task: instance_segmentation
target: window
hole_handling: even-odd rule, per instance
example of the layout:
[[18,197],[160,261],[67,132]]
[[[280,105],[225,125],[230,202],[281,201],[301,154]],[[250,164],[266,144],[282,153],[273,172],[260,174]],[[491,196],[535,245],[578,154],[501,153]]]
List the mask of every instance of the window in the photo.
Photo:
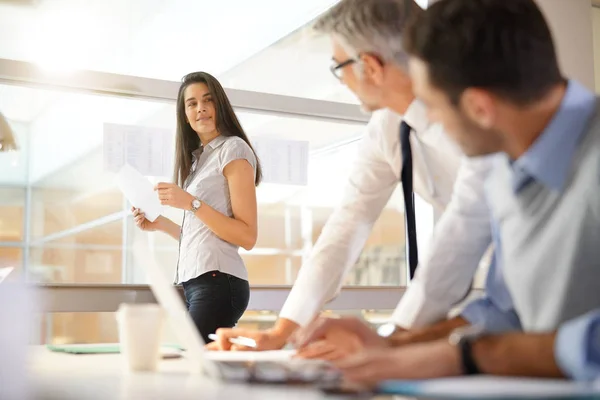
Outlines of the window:
[[[189,0],[99,0],[95,1],[61,0],[60,2],[44,1],[31,1],[15,7],[11,2],[0,4],[0,58],[32,62],[49,71],[68,72],[74,70],[90,70],[173,81],[178,81],[185,74],[201,68],[224,80],[223,86],[251,90],[251,81],[261,80],[265,85],[260,91],[269,93],[267,81],[288,82],[300,79],[294,87],[283,94],[301,96],[303,91],[310,98],[326,99],[327,93],[319,94],[320,83],[329,84],[327,90],[340,87],[319,74],[314,81],[305,76],[305,72],[319,70],[320,63],[324,63],[322,70],[326,72],[330,55],[322,52],[317,55],[304,51],[292,60],[303,58],[303,63],[290,64],[289,55],[295,51],[287,46],[287,52],[268,59],[261,58],[259,68],[251,61],[268,48],[279,49],[278,43],[300,31],[315,18],[334,4],[338,0],[306,0],[299,2],[285,2],[278,0],[261,0],[259,5],[243,0],[231,0],[212,2]],[[306,93],[302,85],[310,81],[316,92]],[[202,43],[198,49],[189,47],[193,43]],[[248,74],[259,74],[248,81]]]
[[[14,243],[14,247],[26,247],[29,277],[35,281],[50,283],[146,283],[143,268],[136,261],[131,251],[136,242],[151,236],[155,255],[169,275],[175,271],[178,245],[172,238],[160,233],[142,233],[134,226],[127,203],[113,181],[114,174],[104,171],[102,151],[103,123],[115,123],[172,129],[174,125],[174,104],[154,101],[15,86],[0,86],[0,93],[13,98],[12,107],[6,112],[11,121],[21,112],[23,121],[18,123],[21,141],[26,144],[18,153],[2,153],[3,160],[19,171],[24,170],[27,175],[16,181],[15,174],[2,174],[2,183],[5,187],[0,213],[0,222],[12,228],[3,232],[2,242]],[[276,285],[291,285],[333,210],[339,203],[354,158],[359,149],[359,140],[363,125],[355,122],[328,121],[278,115],[260,115],[238,110],[239,116],[251,139],[264,135],[296,140],[308,140],[310,147],[309,186],[288,186],[265,183],[258,188],[259,212],[259,235],[257,246],[250,252],[242,251],[253,284]],[[392,198],[374,228],[356,268],[347,282],[353,285],[398,285],[406,282],[404,263],[404,234],[401,196],[398,191]],[[167,210],[166,215],[178,223],[181,219],[181,211]],[[35,112],[22,113],[31,104],[35,104]],[[169,177],[151,177],[155,182]],[[25,214],[29,219],[25,225]]]
[[592,8],[593,30],[593,36],[595,73],[596,88],[596,92],[600,94],[600,3],[594,3],[594,7]]
[[[174,99],[180,77],[200,68],[214,74],[230,92],[240,90],[236,113],[252,140],[264,135],[310,142],[309,185],[304,187],[262,184],[258,190],[259,210],[259,239],[252,252],[241,251],[253,285],[291,285],[340,197],[367,118],[359,113],[356,98],[329,75],[330,53],[328,39],[308,37],[305,27],[338,0],[308,0],[301,2],[261,1],[261,6],[239,0],[208,3],[189,0],[108,0],[89,2],[64,0],[0,4],[0,69],[7,84],[0,84],[0,108],[17,134],[20,152],[0,154],[0,265],[22,266],[32,282],[72,284],[146,283],[145,273],[132,250],[139,241],[150,241],[154,256],[170,275],[174,270],[177,258],[177,243],[166,235],[142,233],[134,226],[127,203],[113,182],[113,174],[104,171],[102,149],[103,123],[113,123],[172,129],[175,125]],[[396,192],[376,224],[353,274],[346,280],[348,285],[396,285],[405,283],[402,197]],[[39,337],[55,342],[92,342],[116,340],[113,313],[59,313],[45,317]],[[272,323],[273,315],[249,310],[245,323],[260,326]],[[252,113],[253,100],[265,93],[276,95],[272,96]],[[178,223],[182,212],[167,209],[166,215]],[[202,43],[200,51],[189,51],[188,43]],[[418,231],[430,223],[427,210]],[[157,182],[171,177],[150,177]],[[226,30],[221,29],[224,18],[228,21]]]

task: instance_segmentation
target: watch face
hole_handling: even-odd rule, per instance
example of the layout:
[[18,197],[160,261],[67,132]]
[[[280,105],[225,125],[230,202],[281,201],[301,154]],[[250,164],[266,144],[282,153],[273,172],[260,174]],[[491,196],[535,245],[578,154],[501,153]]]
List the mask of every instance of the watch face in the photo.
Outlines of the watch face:
[[392,323],[388,323],[381,325],[377,330],[377,334],[382,337],[388,337],[392,335],[395,331],[396,329],[396,325]]
[[192,202],[192,206],[197,209],[198,208],[202,205],[201,204],[200,200],[196,199],[195,198]]

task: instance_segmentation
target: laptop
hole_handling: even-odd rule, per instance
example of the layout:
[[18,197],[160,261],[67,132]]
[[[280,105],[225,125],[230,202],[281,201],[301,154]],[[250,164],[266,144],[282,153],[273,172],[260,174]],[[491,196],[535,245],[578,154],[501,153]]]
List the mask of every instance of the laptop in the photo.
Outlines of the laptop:
[[151,289],[157,301],[166,311],[168,320],[182,345],[185,349],[184,356],[192,361],[192,372],[201,373],[211,378],[232,381],[275,383],[311,383],[323,385],[329,385],[339,381],[341,375],[330,363],[320,360],[306,360],[293,358],[294,351],[283,350],[277,351],[241,351],[237,352],[225,351],[210,351],[205,349],[205,344],[190,316],[177,290],[167,278],[154,258],[150,256],[151,252],[143,246],[136,246],[134,252],[145,267]]

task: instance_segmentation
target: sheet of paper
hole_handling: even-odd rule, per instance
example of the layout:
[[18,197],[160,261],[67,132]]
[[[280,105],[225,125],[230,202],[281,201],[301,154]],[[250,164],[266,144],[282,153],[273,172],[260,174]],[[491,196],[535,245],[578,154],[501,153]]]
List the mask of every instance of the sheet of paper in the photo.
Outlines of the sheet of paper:
[[5,268],[0,268],[0,283],[13,271],[14,267],[3,267]]
[[308,173],[309,145],[308,141],[301,141],[283,140],[271,138],[259,138],[253,139],[252,143],[261,162],[263,170],[263,182],[268,183],[298,185],[307,185],[308,181]]
[[149,221],[154,222],[162,212],[162,206],[151,182],[138,171],[127,163],[119,171],[115,178],[115,182],[121,191],[127,199],[133,206],[142,210]]
[[600,385],[561,380],[514,378],[486,376],[479,376],[475,377],[463,377],[416,381],[390,381],[383,383],[380,387],[380,392],[388,394],[397,394],[411,396],[430,396],[442,399],[465,399],[474,398],[478,399],[489,398],[537,398],[544,399],[577,395],[588,395],[595,394],[600,396]]
[[241,362],[250,361],[283,361],[290,360],[296,352],[295,350],[275,350],[271,351],[208,351],[204,352],[207,359],[214,361],[231,361],[236,362],[243,361]]
[[110,172],[118,172],[124,164],[129,164],[145,176],[170,176],[172,172],[173,135],[170,130],[164,129],[112,124],[104,124],[103,148],[104,162],[104,169]]

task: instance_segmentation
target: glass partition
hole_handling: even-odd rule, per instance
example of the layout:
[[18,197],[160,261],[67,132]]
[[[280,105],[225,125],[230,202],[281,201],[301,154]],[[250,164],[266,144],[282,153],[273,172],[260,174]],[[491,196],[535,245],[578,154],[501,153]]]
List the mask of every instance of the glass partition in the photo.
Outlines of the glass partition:
[[[16,130],[20,149],[17,153],[0,153],[0,161],[4,166],[0,174],[0,222],[3,227],[0,242],[6,248],[24,249],[19,259],[24,264],[30,280],[47,283],[146,283],[143,266],[138,264],[131,250],[137,241],[151,241],[153,253],[168,274],[174,273],[177,257],[177,243],[165,234],[140,232],[133,224],[128,204],[114,182],[114,173],[106,171],[103,161],[103,129],[105,122],[167,129],[173,133],[175,112],[174,101],[161,101],[14,85],[0,84],[0,104],[11,104],[3,110]],[[306,117],[236,112],[251,139],[266,137],[308,141],[310,151],[308,186],[261,184],[257,192],[259,207],[259,237],[254,250],[241,252],[249,271],[251,283],[255,285],[291,285],[331,213],[340,202],[354,158],[360,150],[360,138],[363,124]],[[346,282],[351,285],[396,285],[405,283],[403,214],[400,190],[394,195],[375,226],[357,266]],[[179,210],[165,209],[165,215],[178,223],[183,215]],[[153,176],[151,181],[171,180],[168,176]],[[172,154],[173,146],[165,151]]]

